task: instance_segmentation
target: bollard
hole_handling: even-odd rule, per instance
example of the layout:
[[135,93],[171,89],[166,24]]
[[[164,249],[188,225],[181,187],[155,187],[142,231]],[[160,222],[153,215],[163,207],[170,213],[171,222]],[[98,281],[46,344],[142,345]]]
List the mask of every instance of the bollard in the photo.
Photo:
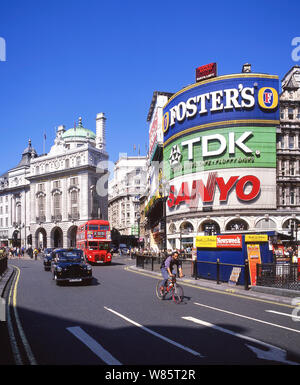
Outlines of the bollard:
[[217,284],[220,284],[220,267],[219,258],[218,258],[216,263],[217,275]]
[[0,321],[5,322],[6,320],[6,303],[4,298],[0,298]]
[[245,290],[249,290],[249,283],[248,278],[249,270],[248,259],[245,260],[244,271],[244,288]]

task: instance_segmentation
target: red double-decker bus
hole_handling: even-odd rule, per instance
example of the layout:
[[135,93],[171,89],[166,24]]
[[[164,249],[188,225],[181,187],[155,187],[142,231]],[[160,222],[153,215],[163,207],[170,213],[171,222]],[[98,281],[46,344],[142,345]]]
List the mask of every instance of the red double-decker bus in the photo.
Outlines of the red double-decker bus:
[[112,256],[110,250],[111,235],[109,222],[104,220],[90,220],[83,224],[78,226],[77,233],[77,247],[84,251],[83,252],[87,260],[87,262],[101,264],[105,263],[107,264],[111,263]]

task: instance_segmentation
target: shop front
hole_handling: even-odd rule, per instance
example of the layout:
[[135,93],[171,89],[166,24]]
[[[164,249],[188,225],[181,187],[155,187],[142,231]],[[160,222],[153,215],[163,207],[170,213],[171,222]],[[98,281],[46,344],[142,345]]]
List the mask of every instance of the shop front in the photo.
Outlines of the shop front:
[[217,273],[216,264],[218,263],[220,270],[220,280],[224,282],[229,282],[233,269],[239,269],[239,274],[236,283],[243,285],[245,277],[245,265],[247,270],[249,269],[249,284],[256,285],[256,263],[272,263],[274,259],[272,246],[270,242],[275,233],[272,232],[262,234],[239,234],[208,236],[196,236],[197,260],[197,271],[198,277],[217,280]]

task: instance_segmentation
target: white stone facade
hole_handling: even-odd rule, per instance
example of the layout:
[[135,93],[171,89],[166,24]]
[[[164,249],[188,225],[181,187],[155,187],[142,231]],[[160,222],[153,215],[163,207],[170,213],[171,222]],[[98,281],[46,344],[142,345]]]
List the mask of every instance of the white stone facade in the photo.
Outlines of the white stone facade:
[[142,156],[132,156],[122,155],[115,164],[113,179],[109,181],[108,188],[108,219],[112,228],[116,229],[123,235],[138,235],[140,208],[139,197],[145,190],[147,178],[146,167],[146,157]]
[[38,156],[29,141],[29,146],[24,150],[21,161],[17,167],[10,170],[1,177],[0,198],[0,234],[2,244],[28,246],[32,238],[32,247],[64,247],[75,246],[77,226],[91,219],[107,219],[108,213],[107,192],[99,195],[97,189],[97,181],[107,173],[107,167],[102,166],[108,161],[108,155],[105,150],[105,117],[103,113],[97,115],[96,122],[96,133],[84,128],[80,117],[77,126],[66,131],[64,126],[58,127],[54,143],[48,154]]

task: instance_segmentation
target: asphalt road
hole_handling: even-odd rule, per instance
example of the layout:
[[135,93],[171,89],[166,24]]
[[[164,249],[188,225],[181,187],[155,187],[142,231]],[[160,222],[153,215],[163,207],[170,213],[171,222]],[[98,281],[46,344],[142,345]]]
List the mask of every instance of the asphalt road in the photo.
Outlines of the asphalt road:
[[[127,258],[116,256],[110,266],[93,266],[94,279],[91,286],[74,285],[56,286],[51,274],[43,270],[42,260],[9,260],[10,264],[16,267],[16,274],[9,291],[10,297],[10,314],[7,324],[11,324],[10,339],[14,336],[11,352],[7,352],[7,362],[19,360],[19,364],[58,365],[232,365],[300,365],[300,317],[292,319],[292,307],[286,304],[264,301],[187,285],[183,285],[185,294],[184,302],[178,305],[171,300],[160,301],[155,294],[156,277],[146,272],[142,273],[127,268],[134,262]],[[4,358],[0,363],[6,363]]]

